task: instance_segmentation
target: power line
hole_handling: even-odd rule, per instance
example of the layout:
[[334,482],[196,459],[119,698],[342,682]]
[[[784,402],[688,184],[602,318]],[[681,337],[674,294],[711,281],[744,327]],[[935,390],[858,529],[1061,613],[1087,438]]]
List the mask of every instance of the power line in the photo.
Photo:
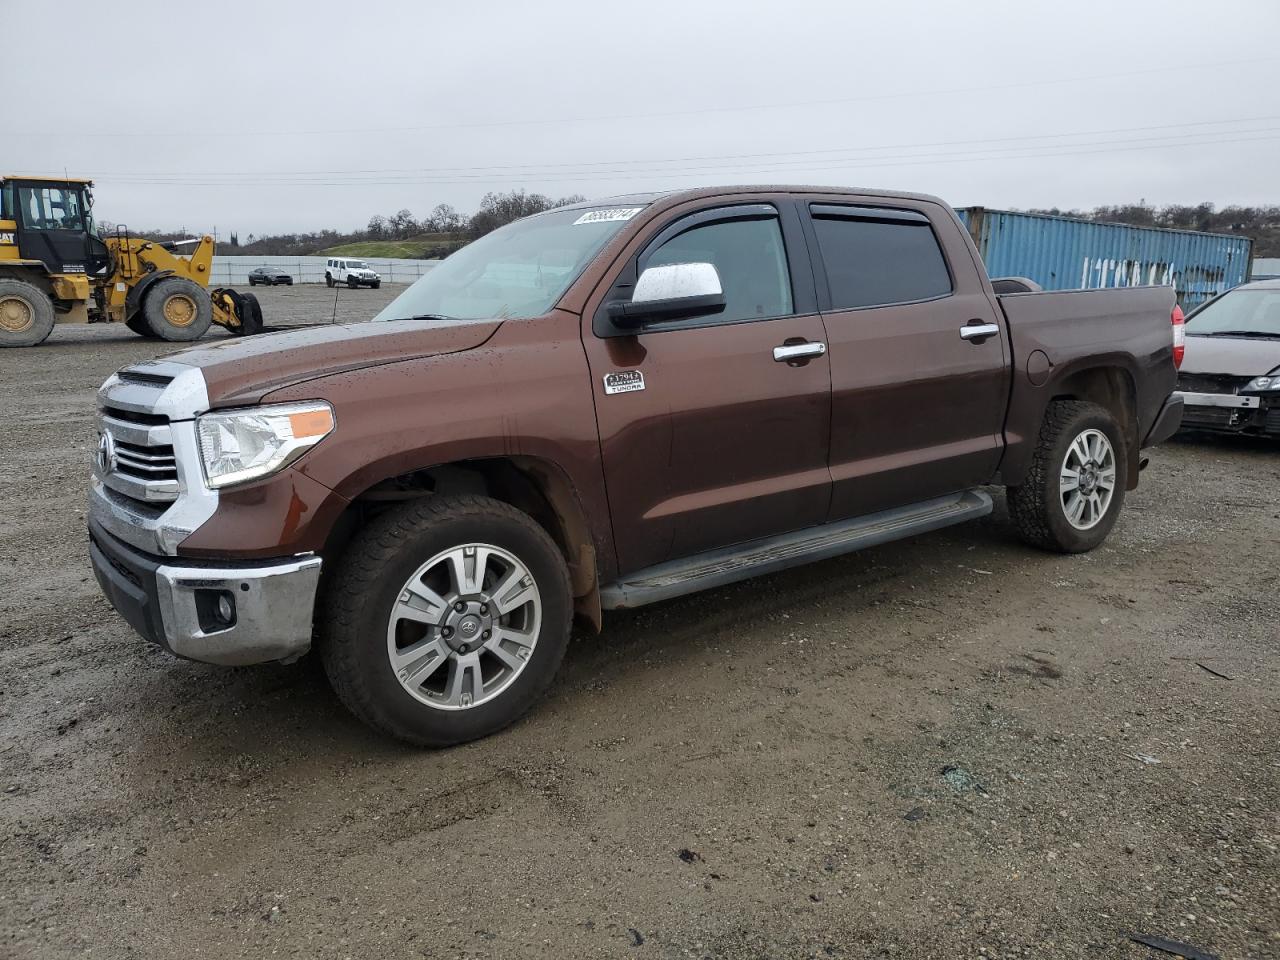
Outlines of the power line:
[[[1202,134],[1065,144],[997,148],[993,151],[964,151],[953,154],[910,154],[894,156],[831,158],[813,163],[806,161],[785,161],[639,170],[634,169],[530,173],[516,175],[526,182],[568,183],[667,178],[719,171],[747,171],[758,173],[793,168],[808,170],[864,169],[892,166],[913,166],[982,161],[1021,160],[1104,153],[1226,145],[1280,139],[1280,127],[1230,132],[1264,135],[1194,140],[1190,138],[1210,136]],[[120,178],[100,178],[99,182],[132,185],[230,187],[336,186],[371,186],[491,183],[497,178],[487,174],[449,176],[429,175],[382,178],[298,179],[285,180],[246,178],[231,180]]]
[[[348,176],[382,174],[426,174],[500,172],[542,172],[560,169],[573,170],[606,166],[641,166],[689,162],[741,160],[814,156],[843,153],[1017,142],[1124,133],[1132,133],[1280,120],[1280,115],[1217,120],[1187,121],[1181,123],[1004,137],[994,137],[888,145],[869,145],[803,150],[737,154],[709,154],[670,158],[635,159],[629,158],[605,161],[589,161],[574,163],[533,163],[421,168],[368,168],[321,170],[231,171],[131,172],[99,172],[93,175],[98,178],[146,178],[146,182],[159,182],[168,178],[184,179],[197,177],[224,178],[251,177],[261,179],[276,177],[291,179],[312,176]],[[1226,134],[1252,131],[1221,131]]]
[[[905,91],[834,98],[706,107],[654,112],[551,118],[515,118],[487,121],[466,121],[443,124],[289,130],[238,130],[238,136],[268,137],[345,135],[396,132],[411,132],[626,121],[822,106],[977,93],[1152,75],[1178,76],[1193,70],[1236,68],[1247,64],[1276,62],[1280,58],[1267,57],[1242,60],[1180,64],[1175,72],[1166,67],[1067,77],[1057,77],[973,86],[914,91]],[[22,131],[9,129],[6,136],[50,138],[61,136],[115,138],[170,138],[176,135],[189,138],[212,137],[221,138],[222,134],[205,129],[182,132],[169,129],[158,131],[121,130],[103,131]]]

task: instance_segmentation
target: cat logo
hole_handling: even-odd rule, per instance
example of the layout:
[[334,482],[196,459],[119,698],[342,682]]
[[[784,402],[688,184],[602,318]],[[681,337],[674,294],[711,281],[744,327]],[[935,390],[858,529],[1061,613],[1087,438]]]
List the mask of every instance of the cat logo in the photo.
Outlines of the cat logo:
[[0,244],[15,244],[15,236],[13,232],[0,232]]

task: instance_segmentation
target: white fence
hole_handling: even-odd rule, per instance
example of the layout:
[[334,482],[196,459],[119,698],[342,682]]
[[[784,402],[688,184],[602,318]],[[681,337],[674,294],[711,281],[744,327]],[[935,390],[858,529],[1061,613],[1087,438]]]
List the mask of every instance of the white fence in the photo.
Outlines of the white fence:
[[[328,257],[306,257],[270,256],[259,257],[214,255],[209,286],[240,286],[248,284],[248,273],[257,267],[264,266],[284,271],[291,275],[296,283],[323,283]],[[359,258],[380,275],[383,282],[402,284],[412,283],[440,262],[436,260],[378,258]]]

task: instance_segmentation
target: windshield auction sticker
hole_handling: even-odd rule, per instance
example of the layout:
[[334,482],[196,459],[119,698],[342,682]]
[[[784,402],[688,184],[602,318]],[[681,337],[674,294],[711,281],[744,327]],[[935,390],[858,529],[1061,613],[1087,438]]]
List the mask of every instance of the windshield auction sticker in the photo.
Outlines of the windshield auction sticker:
[[581,215],[572,225],[606,222],[627,221],[644,208],[611,208],[590,211]]

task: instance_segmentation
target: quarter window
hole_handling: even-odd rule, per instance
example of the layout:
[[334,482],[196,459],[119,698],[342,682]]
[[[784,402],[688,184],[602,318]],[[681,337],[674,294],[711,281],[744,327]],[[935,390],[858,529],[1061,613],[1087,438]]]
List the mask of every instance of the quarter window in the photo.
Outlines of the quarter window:
[[942,252],[927,219],[921,215],[907,212],[885,211],[884,219],[824,215],[821,210],[814,210],[813,222],[828,280],[832,309],[847,309],[927,300],[947,295],[952,291],[952,283]]
[[697,226],[672,238],[652,253],[644,264],[645,268],[669,264],[703,262],[713,264],[719,273],[727,307],[713,316],[716,322],[729,322],[785,316],[793,312],[792,291],[780,226],[776,217],[754,219],[734,219]]

